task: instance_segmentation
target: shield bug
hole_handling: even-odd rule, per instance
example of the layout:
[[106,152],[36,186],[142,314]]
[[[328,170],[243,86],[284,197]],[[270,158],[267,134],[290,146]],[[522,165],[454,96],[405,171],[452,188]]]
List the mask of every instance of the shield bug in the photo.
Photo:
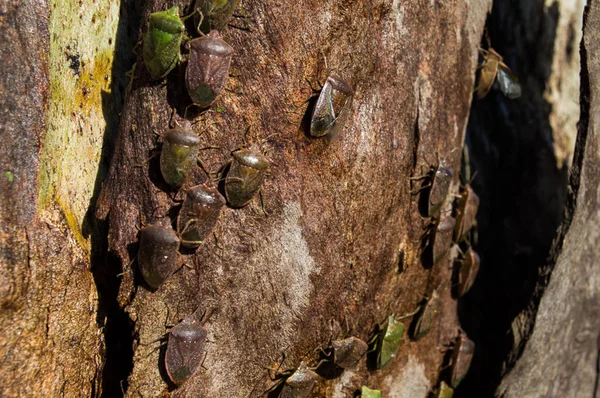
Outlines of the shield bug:
[[456,297],[461,297],[470,290],[474,282],[480,267],[480,257],[470,246],[464,254],[462,259],[457,260],[458,266],[456,289]]
[[437,168],[433,172],[433,176],[429,193],[428,206],[428,213],[429,217],[433,217],[437,213],[438,213],[448,194],[451,182],[454,174],[452,168],[446,165],[445,161],[443,158],[439,163]]
[[202,363],[205,356],[205,345],[207,338],[207,331],[190,317],[192,316],[186,316],[180,324],[172,328],[169,334],[165,358],[165,365],[168,376],[176,385],[180,385],[192,376],[198,370]]
[[148,29],[143,38],[143,56],[144,62],[153,79],[160,79],[167,75],[177,64],[180,59],[180,47],[185,27],[179,15],[179,8],[176,6],[164,11],[155,12],[151,14]]
[[477,194],[473,190],[470,185],[466,185],[458,200],[458,203],[456,209],[456,228],[454,232],[454,240],[458,242],[462,241],[464,237],[476,223],[476,217],[480,200]]
[[211,233],[218,220],[221,209],[225,204],[225,200],[214,185],[210,181],[206,183],[189,188],[186,193],[177,221],[177,228],[181,241],[181,245],[188,248],[193,248],[199,246],[204,239]]
[[433,290],[430,298],[426,301],[416,319],[413,330],[412,337],[416,340],[420,339],[427,335],[433,326],[441,309],[441,303],[440,298],[436,290]]
[[320,93],[312,114],[310,126],[310,135],[313,137],[321,137],[334,131],[334,129],[339,128],[338,120],[343,121],[352,97],[354,93],[350,86],[343,80],[335,76],[329,76]]
[[234,51],[232,47],[220,38],[218,32],[215,30],[210,32],[208,36],[197,38],[190,41],[190,50],[188,63],[186,71],[186,82],[187,90],[194,104],[202,108],[205,108],[211,105],[223,88],[229,73],[231,58]]
[[360,397],[363,398],[380,398],[382,393],[378,390],[373,390],[369,388],[366,386],[362,386],[361,390],[361,394]]
[[202,16],[201,21],[195,22],[200,25],[200,29],[205,32],[212,30],[222,30],[228,23],[232,16],[234,11],[240,0],[196,0],[194,8],[200,11]]
[[168,131],[163,138],[163,144],[160,157],[160,167],[163,178],[170,186],[177,189],[181,187],[190,175],[197,161],[200,141],[198,136],[191,130],[190,123],[186,121],[182,127],[177,127]]
[[490,46],[488,50],[480,49],[482,55],[484,60],[480,68],[479,81],[476,91],[479,99],[484,98],[493,85],[498,88],[503,94],[512,99],[520,97],[521,93],[521,87],[517,78],[503,61],[501,56]]
[[443,381],[442,380],[439,386],[434,395],[435,398],[452,398],[454,393],[454,390],[447,384]]
[[156,289],[175,271],[178,251],[180,243],[179,238],[172,228],[163,226],[157,224],[143,228],[140,233],[140,245],[138,255],[138,262],[140,271],[144,279],[151,288]]
[[394,357],[395,357],[401,343],[405,328],[404,324],[396,319],[393,314],[388,317],[387,321],[384,325],[380,326],[380,332],[375,337],[375,345],[374,349],[376,353],[376,365],[377,369],[381,369],[389,365]]
[[473,356],[475,348],[474,342],[468,338],[467,334],[461,331],[459,334],[452,358],[451,377],[451,383],[452,387],[456,388],[464,378],[468,372]]
[[367,351],[368,347],[367,343],[356,337],[351,337],[341,340],[334,340],[331,344],[334,356],[333,361],[338,366],[345,369],[355,367]]
[[229,170],[225,179],[225,191],[227,200],[230,205],[235,208],[240,208],[247,204],[259,190],[261,186],[269,165],[267,158],[262,155],[256,149],[241,149],[237,150],[232,153],[233,158],[230,165]]
[[434,235],[432,244],[433,260],[434,264],[436,264],[443,259],[448,252],[451,244],[452,238],[452,233],[454,230],[456,221],[453,217],[449,216],[441,220],[436,227]]
[[296,370],[288,377],[287,377],[283,383],[283,387],[279,395],[280,398],[303,398],[308,397],[314,386],[318,377],[316,373],[312,371],[304,361],[302,361]]

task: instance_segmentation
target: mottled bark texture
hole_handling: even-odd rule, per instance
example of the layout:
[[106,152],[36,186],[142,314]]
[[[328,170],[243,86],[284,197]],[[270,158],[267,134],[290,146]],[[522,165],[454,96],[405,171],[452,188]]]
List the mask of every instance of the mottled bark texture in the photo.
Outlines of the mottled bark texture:
[[[456,194],[462,147],[477,66],[477,51],[490,2],[309,1],[246,1],[222,36],[235,50],[229,82],[209,112],[202,114],[191,108],[187,113],[204,146],[218,146],[200,153],[204,168],[215,172],[231,159],[231,150],[255,143],[270,160],[270,171],[262,193],[264,207],[258,197],[243,209],[224,209],[214,234],[195,252],[181,252],[179,270],[156,291],[150,291],[140,279],[135,260],[139,229],[165,216],[177,216],[177,195],[162,181],[155,153],[160,147],[158,135],[168,130],[172,109],[180,122],[190,101],[185,90],[183,64],[162,81],[153,81],[139,58],[134,80],[122,113],[114,155],[98,203],[97,216],[109,222],[109,248],[124,269],[114,283],[119,285],[118,304],[127,311],[135,325],[133,369],[128,379],[127,396],[155,396],[170,390],[174,396],[258,396],[272,384],[264,367],[277,367],[285,353],[283,368],[297,367],[302,359],[316,364],[318,347],[326,347],[331,336],[330,320],[341,324],[342,332],[367,340],[388,315],[409,313],[436,287],[444,303],[442,315],[429,335],[417,342],[405,342],[393,363],[383,371],[368,371],[364,362],[335,380],[319,380],[314,396],[350,396],[364,384],[382,390],[387,397],[423,397],[437,383],[446,345],[457,336],[456,301],[451,298],[451,270],[446,260],[427,270],[419,262],[419,240],[428,222],[420,217],[409,177],[421,174],[443,157],[456,172],[451,191]],[[210,340],[204,368],[176,390],[168,381],[163,365],[164,351],[157,341],[176,323],[196,310],[209,312],[205,324]],[[312,92],[332,72],[349,82],[356,93],[345,126],[333,140],[310,138],[305,127]],[[143,9],[141,35],[150,14],[174,4],[150,0]],[[201,183],[207,178],[199,168],[191,183]],[[398,273],[400,260],[405,271]]]

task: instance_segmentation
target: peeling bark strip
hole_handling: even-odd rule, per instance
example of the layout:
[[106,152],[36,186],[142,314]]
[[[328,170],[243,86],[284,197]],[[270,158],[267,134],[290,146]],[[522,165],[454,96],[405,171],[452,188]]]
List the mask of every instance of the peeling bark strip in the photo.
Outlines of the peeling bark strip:
[[[199,307],[216,311],[205,326],[210,342],[205,367],[174,392],[174,396],[258,396],[271,385],[263,366],[277,366],[285,352],[284,368],[297,368],[302,358],[312,363],[314,350],[329,342],[328,321],[347,322],[357,337],[368,341],[376,325],[390,315],[412,311],[425,294],[437,287],[443,302],[441,320],[423,340],[404,343],[386,372],[368,372],[364,361],[340,380],[320,380],[313,392],[317,396],[358,390],[362,384],[378,387],[387,396],[422,396],[435,385],[444,354],[437,349],[457,336],[456,302],[450,297],[451,273],[446,260],[427,271],[418,264],[418,241],[423,225],[408,179],[413,169],[414,128],[418,112],[417,172],[447,155],[448,165],[459,171],[459,152],[450,153],[462,144],[477,63],[477,50],[489,2],[403,3],[399,2],[281,1],[245,2],[243,11],[251,30],[226,29],[221,37],[234,48],[231,76],[210,111],[195,118],[193,128],[202,141],[200,147],[217,146],[221,149],[200,151],[203,166],[214,172],[231,160],[231,151],[242,146],[246,135],[270,161],[270,172],[263,189],[265,215],[257,198],[241,209],[225,208],[215,229],[217,240],[208,238],[195,253],[184,252],[179,261],[186,264],[154,292],[139,286],[135,260],[139,228],[162,216],[176,216],[174,193],[162,179],[156,160],[149,158],[158,146],[155,132],[165,133],[173,107],[179,121],[190,102],[185,90],[185,66],[178,67],[162,81],[153,82],[139,58],[133,84],[123,111],[113,160],[99,200],[98,216],[110,220],[109,245],[124,266],[118,301],[132,317],[139,339],[127,395],[155,396],[169,387],[157,352],[149,344],[165,333],[165,324],[175,324]],[[355,93],[347,121],[335,141],[314,139],[300,129],[311,93],[310,83],[323,82],[332,73],[349,82]],[[188,4],[149,1],[143,11],[141,35],[146,28],[149,14],[176,5],[183,11]],[[406,250],[407,271],[397,275],[398,247]],[[198,170],[188,184],[200,184],[207,178]],[[456,177],[450,190],[457,191]]]

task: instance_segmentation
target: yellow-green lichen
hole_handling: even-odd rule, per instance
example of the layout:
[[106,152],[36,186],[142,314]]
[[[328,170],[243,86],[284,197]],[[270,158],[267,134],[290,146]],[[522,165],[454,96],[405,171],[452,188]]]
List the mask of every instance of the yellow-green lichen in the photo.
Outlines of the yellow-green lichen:
[[54,0],[51,5],[50,28],[50,79],[51,95],[47,117],[47,130],[42,142],[41,162],[39,177],[40,186],[38,206],[40,214],[60,208],[78,243],[88,251],[89,245],[82,233],[82,225],[96,185],[106,124],[103,106],[103,96],[110,95],[111,87],[111,74],[120,3],[104,0],[82,3],[77,0]]

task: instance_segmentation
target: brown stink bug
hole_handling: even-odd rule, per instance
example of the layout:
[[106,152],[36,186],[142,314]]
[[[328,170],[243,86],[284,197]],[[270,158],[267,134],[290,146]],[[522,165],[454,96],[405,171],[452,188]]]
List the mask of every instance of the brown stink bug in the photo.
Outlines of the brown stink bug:
[[327,81],[322,88],[312,114],[310,126],[310,135],[313,137],[321,137],[330,133],[334,136],[334,130],[340,127],[338,121],[343,122],[345,114],[349,107],[354,92],[347,82],[333,75],[328,77]]
[[368,350],[368,344],[364,341],[354,336],[339,340],[335,340],[330,344],[333,352],[333,360],[334,364],[342,368],[346,369],[355,367]]
[[419,209],[422,215],[433,218],[438,214],[448,195],[450,186],[454,175],[452,168],[446,164],[445,159],[441,159],[436,166],[430,166],[430,170],[427,174],[420,176],[410,177],[410,180],[424,180],[422,186],[417,190],[412,192],[415,194],[421,192],[419,203]]
[[283,387],[279,395],[280,398],[304,398],[308,397],[314,386],[318,377],[316,373],[312,371],[303,360],[295,371],[288,377],[287,377],[283,383]]
[[181,323],[171,329],[169,334],[165,358],[165,365],[168,376],[176,385],[180,385],[192,376],[200,367],[205,357],[205,344],[207,340],[207,331],[201,326],[190,316],[186,316]]
[[517,78],[503,61],[502,56],[489,46],[489,50],[479,49],[484,59],[480,69],[478,85],[476,89],[479,100],[484,98],[493,86],[499,90],[510,99],[521,97],[521,86]]
[[160,168],[164,179],[170,186],[177,189],[181,187],[191,174],[194,167],[197,161],[200,141],[198,136],[191,130],[191,126],[189,122],[185,121],[182,127],[177,127],[170,130],[163,136],[163,144],[160,159]]
[[441,310],[441,300],[436,290],[433,290],[431,296],[422,307],[421,310],[417,316],[413,329],[412,334],[413,339],[417,340],[422,338],[428,334],[438,318],[438,315]]
[[188,63],[186,71],[186,82],[187,90],[194,104],[201,108],[205,108],[211,105],[223,88],[229,73],[231,58],[234,51],[232,47],[219,37],[218,31],[212,31],[206,36],[194,39],[189,42],[190,48]]
[[456,273],[456,297],[460,297],[469,291],[473,284],[480,268],[480,257],[470,246],[463,255],[463,256],[456,261],[458,267]]
[[225,204],[225,200],[214,185],[209,180],[203,184],[192,187],[187,190],[182,206],[177,219],[177,228],[181,241],[181,245],[187,248],[193,248],[199,246],[202,242],[212,231],[218,220],[221,209]]
[[475,346],[474,342],[468,338],[465,332],[460,331],[456,345],[452,356],[451,379],[450,383],[455,389],[464,378],[468,372],[474,354]]
[[456,209],[456,227],[454,233],[454,242],[461,242],[465,236],[473,227],[476,223],[476,217],[480,201],[479,197],[473,190],[468,183],[459,197]]
[[267,158],[259,153],[257,149],[253,147],[249,149],[244,148],[236,150],[232,154],[233,158],[230,165],[229,170],[225,179],[225,190],[227,201],[231,207],[238,208],[245,206],[255,195],[261,187],[269,166]]
[[145,281],[151,288],[156,289],[168,278],[172,275],[176,268],[177,255],[180,243],[179,237],[172,228],[156,224],[142,229],[140,233],[140,243],[138,255],[138,262],[140,271]]
[[452,243],[452,233],[454,230],[456,221],[453,217],[449,216],[442,219],[438,224],[436,228],[432,244],[433,259],[433,263],[436,264],[444,258],[448,252]]

